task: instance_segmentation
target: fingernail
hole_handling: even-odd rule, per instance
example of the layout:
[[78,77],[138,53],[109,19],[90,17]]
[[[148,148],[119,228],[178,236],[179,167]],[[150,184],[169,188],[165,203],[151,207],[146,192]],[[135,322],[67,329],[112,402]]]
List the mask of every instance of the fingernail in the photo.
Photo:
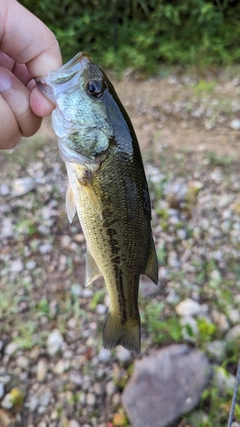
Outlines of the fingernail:
[[2,68],[1,70],[0,68],[0,92],[5,92],[11,89],[13,83],[12,80],[7,71]]

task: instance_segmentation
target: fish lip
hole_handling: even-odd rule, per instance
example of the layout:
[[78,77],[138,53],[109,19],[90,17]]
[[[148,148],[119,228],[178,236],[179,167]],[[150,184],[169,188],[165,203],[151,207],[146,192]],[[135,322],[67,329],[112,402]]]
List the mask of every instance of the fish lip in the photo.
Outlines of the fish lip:
[[41,93],[47,97],[55,106],[56,104],[56,89],[62,78],[68,75],[68,73],[70,70],[69,77],[70,80],[74,74],[79,74],[86,68],[89,63],[94,63],[91,57],[88,53],[84,52],[79,52],[69,61],[57,70],[55,71],[50,71],[47,76],[35,78],[36,84]]
[[47,78],[39,77],[40,78],[35,78],[35,80],[37,87],[43,95],[47,97],[54,105],[56,105],[54,93],[53,88],[47,81]]

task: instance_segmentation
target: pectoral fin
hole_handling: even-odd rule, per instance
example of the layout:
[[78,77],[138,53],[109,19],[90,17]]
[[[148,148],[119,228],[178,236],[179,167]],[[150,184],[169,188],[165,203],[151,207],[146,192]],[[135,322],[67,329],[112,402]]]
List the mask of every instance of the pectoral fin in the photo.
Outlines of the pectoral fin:
[[91,180],[89,180],[87,184],[82,185],[82,187],[90,202],[95,211],[101,220],[102,220],[102,210],[101,203],[98,197],[92,184]]
[[86,255],[86,265],[85,282],[85,286],[87,286],[91,284],[94,281],[101,276],[101,273],[96,263],[89,250],[87,250]]
[[70,223],[71,223],[76,213],[76,206],[74,196],[72,190],[70,186],[70,184],[68,184],[66,195],[66,209],[68,218]]
[[150,238],[149,251],[148,258],[144,273],[143,271],[143,274],[147,275],[157,286],[158,282],[158,262],[155,248],[152,236],[152,234]]

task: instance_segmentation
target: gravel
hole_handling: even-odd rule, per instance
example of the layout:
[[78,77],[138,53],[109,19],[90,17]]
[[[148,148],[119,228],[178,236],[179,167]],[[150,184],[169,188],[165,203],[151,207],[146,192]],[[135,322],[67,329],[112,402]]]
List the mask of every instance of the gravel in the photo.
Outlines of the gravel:
[[[112,426],[114,415],[122,412],[121,395],[130,376],[134,357],[126,350],[120,347],[111,351],[102,348],[102,330],[109,302],[105,288],[100,281],[87,288],[83,287],[86,245],[77,217],[69,224],[65,210],[66,172],[57,152],[57,144],[41,135],[23,142],[11,156],[0,153],[0,289],[2,296],[0,302],[0,410],[9,410],[18,427],[24,419],[24,426],[57,427],[68,426]],[[143,155],[153,205],[152,220],[153,232],[160,264],[159,271],[160,287],[145,282],[139,303],[142,320],[142,350],[140,358],[148,356],[180,334],[179,340],[203,349],[210,361],[218,366],[224,361],[228,345],[240,340],[240,278],[239,274],[240,188],[239,156],[236,148],[239,144],[237,122],[240,109],[239,98],[240,87],[232,83],[237,76],[220,76],[215,91],[198,95],[195,77],[174,76],[170,80],[132,82],[136,97],[129,96],[133,92],[127,90],[129,82],[118,83],[119,91],[131,116],[144,147]],[[21,403],[14,403],[11,392],[16,388],[20,391]],[[165,321],[161,335],[155,331],[154,320],[160,324]],[[216,384],[225,384],[219,372]],[[237,372],[229,365],[233,378]],[[189,138],[189,145],[184,145]]]

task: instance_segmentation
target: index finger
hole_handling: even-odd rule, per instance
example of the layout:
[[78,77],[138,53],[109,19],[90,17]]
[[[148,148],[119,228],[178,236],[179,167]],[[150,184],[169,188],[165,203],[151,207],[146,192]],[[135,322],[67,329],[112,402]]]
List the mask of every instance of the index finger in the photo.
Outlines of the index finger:
[[54,35],[43,22],[34,15],[15,0],[1,0],[0,15],[0,46],[2,51],[18,62],[26,65],[32,77],[44,76],[51,70],[56,70],[61,66],[62,62],[61,55],[58,43]]

